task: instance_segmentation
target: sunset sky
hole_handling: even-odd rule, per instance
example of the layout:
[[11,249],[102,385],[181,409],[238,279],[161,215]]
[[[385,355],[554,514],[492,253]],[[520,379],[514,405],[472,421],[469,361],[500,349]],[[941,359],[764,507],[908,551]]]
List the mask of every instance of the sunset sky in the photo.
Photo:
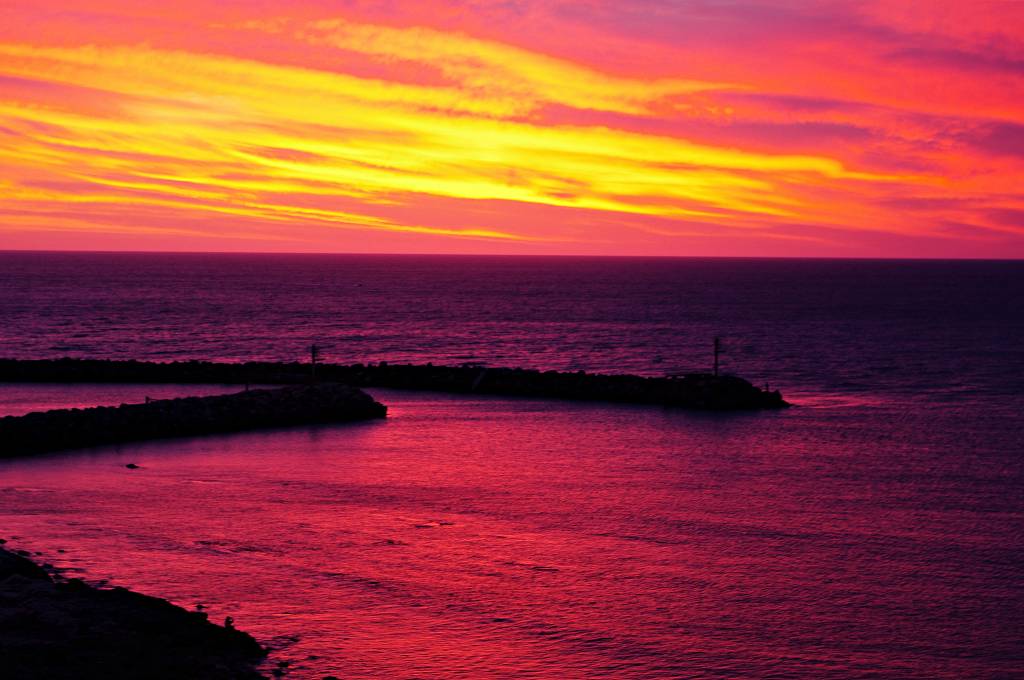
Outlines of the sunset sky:
[[902,1],[633,0],[416,2],[197,0],[153,3],[136,0],[0,1],[0,249],[34,249],[902,257],[1024,257],[1024,2]]

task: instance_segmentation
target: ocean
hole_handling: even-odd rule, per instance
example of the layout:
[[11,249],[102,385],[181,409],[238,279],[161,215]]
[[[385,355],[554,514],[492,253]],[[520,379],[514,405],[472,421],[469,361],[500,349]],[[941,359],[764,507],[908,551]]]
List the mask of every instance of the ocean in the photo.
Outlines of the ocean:
[[[657,375],[711,368],[713,338],[723,338],[723,369],[779,390],[797,406],[777,413],[707,414],[648,407],[370,390],[391,409],[387,421],[135,444],[0,463],[0,536],[73,574],[130,588],[226,617],[274,648],[267,669],[286,661],[290,677],[409,678],[1014,678],[1024,662],[1024,262],[0,253],[0,358],[301,360],[315,342],[331,362],[463,363]],[[0,414],[232,390],[230,386],[0,385]]]

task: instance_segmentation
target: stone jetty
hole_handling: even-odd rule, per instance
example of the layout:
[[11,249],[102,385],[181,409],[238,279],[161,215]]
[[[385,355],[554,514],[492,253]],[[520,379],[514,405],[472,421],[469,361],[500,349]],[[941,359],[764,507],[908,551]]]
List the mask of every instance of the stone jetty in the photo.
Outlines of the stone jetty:
[[82,409],[61,409],[0,418],[0,458],[68,449],[168,437],[190,436],[302,425],[350,422],[385,417],[387,408],[357,388],[333,383],[246,391],[235,394],[149,401],[143,404],[124,404],[118,407],[98,407]]
[[[653,404],[694,409],[725,411],[784,408],[789,405],[778,391],[759,388],[737,376],[694,373],[671,377],[656,377],[578,372],[542,371],[518,368],[490,368],[477,365],[447,366],[380,363],[373,364],[317,364],[317,379],[355,386],[611,402]],[[310,382],[310,364],[265,362],[225,363],[193,361],[169,363],[75,359],[51,360],[0,360],[0,382],[207,383],[238,384],[297,384]]]
[[7,678],[45,678],[49,680],[77,680],[85,678],[176,680],[183,678],[202,680],[255,680],[265,677],[255,670],[266,652],[247,632],[210,623],[204,613],[186,611],[162,599],[139,594],[122,588],[96,589],[77,579],[64,580],[55,577],[26,557],[0,547],[0,676]]

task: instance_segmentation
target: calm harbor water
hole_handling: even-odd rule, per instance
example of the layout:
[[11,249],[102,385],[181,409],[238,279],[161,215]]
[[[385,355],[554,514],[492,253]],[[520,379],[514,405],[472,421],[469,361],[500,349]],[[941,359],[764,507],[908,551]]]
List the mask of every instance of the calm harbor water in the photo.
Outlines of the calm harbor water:
[[[385,422],[146,443],[0,463],[0,536],[90,580],[105,580],[228,617],[275,649],[269,665],[288,660],[293,677],[782,678],[1012,678],[1024,667],[1024,425],[1022,411],[1024,267],[1010,263],[901,263],[351,257],[131,256],[0,254],[0,356],[47,357],[62,355],[156,358],[292,359],[312,340],[331,345],[334,360],[486,361],[496,364],[659,373],[706,364],[710,336],[725,335],[732,371],[780,389],[800,407],[777,413],[710,415],[640,407],[373,391],[391,410]],[[0,384],[3,413],[228,389],[221,386],[56,386]]]

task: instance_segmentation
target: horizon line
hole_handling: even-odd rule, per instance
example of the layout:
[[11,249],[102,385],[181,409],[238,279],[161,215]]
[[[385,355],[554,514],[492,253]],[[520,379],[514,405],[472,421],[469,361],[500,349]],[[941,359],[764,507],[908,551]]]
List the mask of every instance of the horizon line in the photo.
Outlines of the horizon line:
[[1024,262],[1024,258],[947,257],[825,256],[814,256],[796,255],[791,256],[717,255],[575,254],[571,253],[557,254],[418,252],[352,252],[294,251],[172,250],[92,250],[70,249],[0,249],[0,255],[13,254],[84,254],[107,255],[208,255],[271,256],[317,256],[326,257],[349,256],[386,257],[449,257],[472,258],[541,259],[638,259],[661,260],[761,260],[766,261],[789,260],[927,262]]

